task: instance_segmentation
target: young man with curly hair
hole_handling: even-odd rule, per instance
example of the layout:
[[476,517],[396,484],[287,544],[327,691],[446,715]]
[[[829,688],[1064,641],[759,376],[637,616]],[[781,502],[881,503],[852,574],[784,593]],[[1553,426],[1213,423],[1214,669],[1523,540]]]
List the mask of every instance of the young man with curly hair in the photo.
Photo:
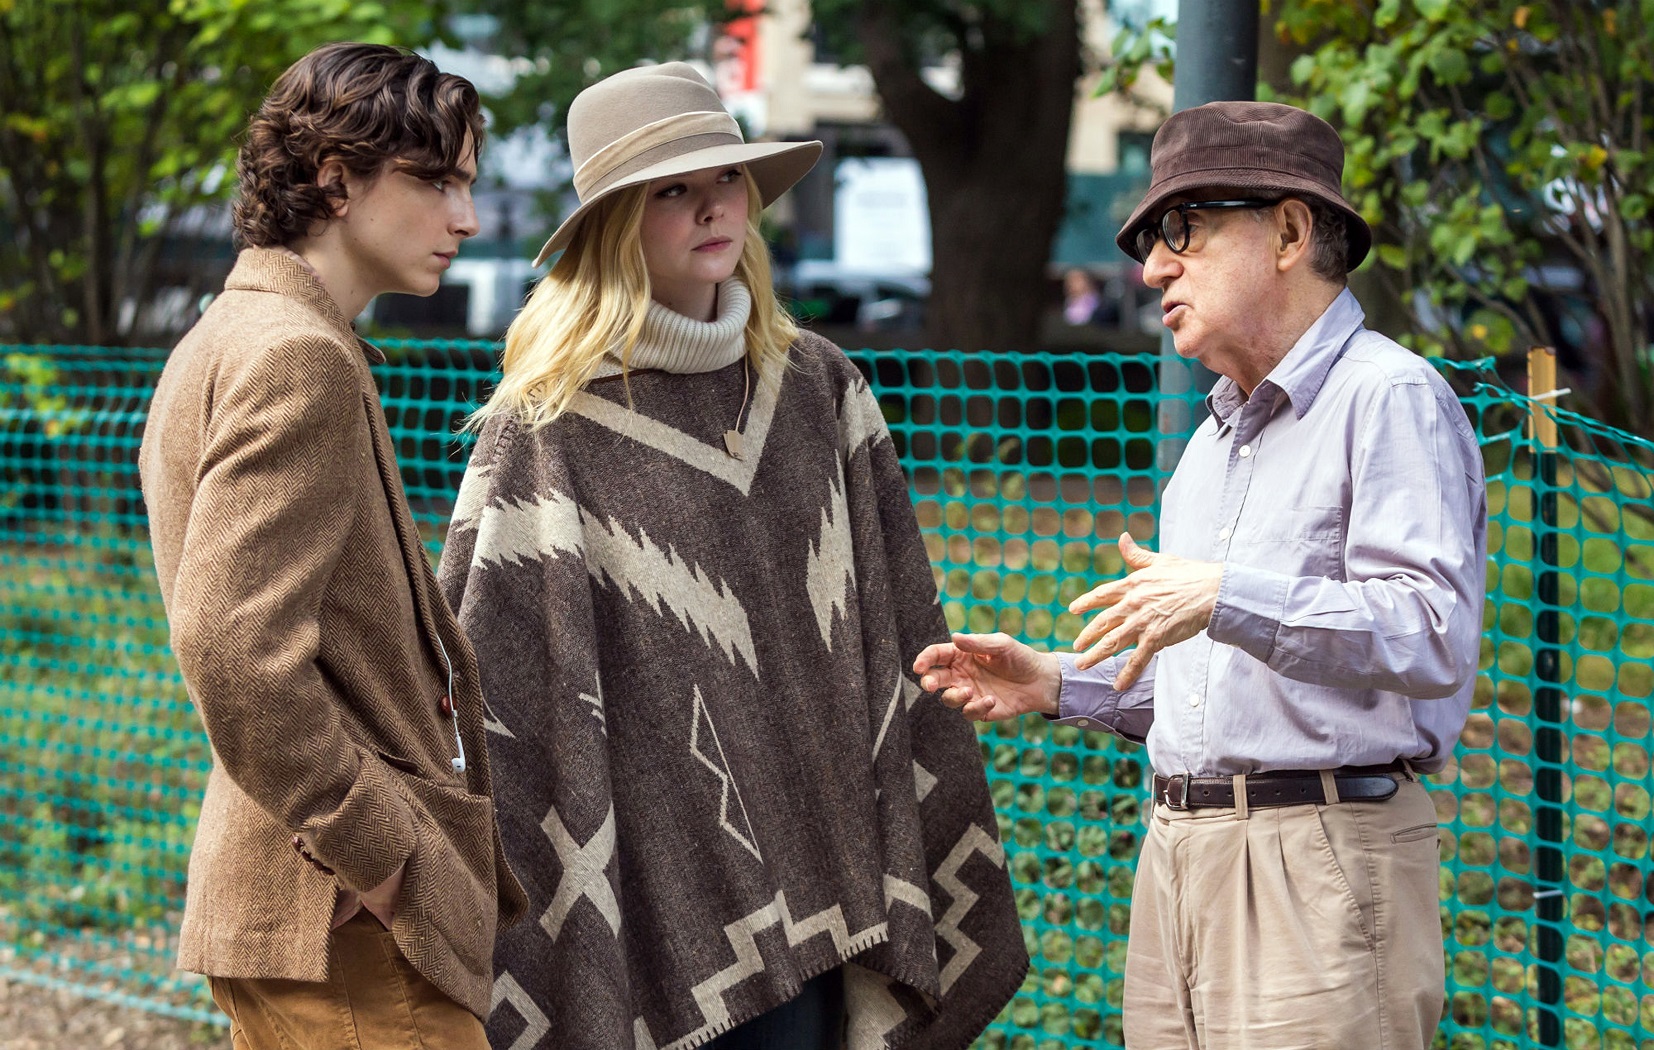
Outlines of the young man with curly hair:
[[483,130],[477,93],[469,83],[400,48],[334,43],[307,55],[280,77],[251,121],[240,156],[234,231],[243,248],[221,294],[171,354],[154,397],[139,458],[158,574],[184,681],[205,725],[214,757],[192,854],[178,965],[207,975],[238,1049],[353,1047],[487,1048],[480,1021],[491,1007],[494,931],[520,914],[524,899],[499,850],[483,736],[483,706],[474,654],[437,589],[407,503],[370,366],[385,358],[356,335],[350,321],[380,292],[433,293],[462,242],[478,230],[471,192]]

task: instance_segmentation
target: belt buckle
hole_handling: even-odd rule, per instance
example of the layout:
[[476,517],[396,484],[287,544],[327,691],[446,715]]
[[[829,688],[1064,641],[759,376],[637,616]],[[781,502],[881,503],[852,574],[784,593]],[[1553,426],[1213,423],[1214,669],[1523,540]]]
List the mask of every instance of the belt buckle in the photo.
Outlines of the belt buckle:
[[[1186,772],[1167,778],[1165,788],[1161,793],[1160,802],[1169,809],[1176,811],[1185,811],[1190,808],[1187,803],[1190,783],[1193,774]],[[1173,801],[1173,786],[1180,786]]]

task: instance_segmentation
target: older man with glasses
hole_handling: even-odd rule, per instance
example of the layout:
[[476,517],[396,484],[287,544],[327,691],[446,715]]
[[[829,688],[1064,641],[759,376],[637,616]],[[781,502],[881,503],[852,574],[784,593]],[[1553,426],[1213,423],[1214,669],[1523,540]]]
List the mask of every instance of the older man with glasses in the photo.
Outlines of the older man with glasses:
[[914,670],[969,717],[990,720],[1035,713],[1147,743],[1155,790],[1133,896],[1123,1008],[1129,1050],[1342,1049],[1422,1050],[1442,1017],[1445,963],[1439,921],[1436,811],[1418,776],[1443,768],[1468,712],[1479,659],[1486,551],[1486,503],[1479,445],[1453,392],[1427,362],[1365,326],[1345,277],[1368,253],[1371,230],[1340,193],[1343,147],[1334,129],[1309,113],[1279,104],[1219,102],[1174,114],[1155,137],[1152,186],[1116,238],[1162,295],[1163,317],[1178,351],[1221,375],[1207,400],[1211,415],[1195,432],[1163,496],[1158,553],[1119,537],[1129,575],[1095,588],[1068,606],[1075,614],[1103,610],[1075,638],[1075,654],[1042,654],[1003,635],[959,635],[920,654]]

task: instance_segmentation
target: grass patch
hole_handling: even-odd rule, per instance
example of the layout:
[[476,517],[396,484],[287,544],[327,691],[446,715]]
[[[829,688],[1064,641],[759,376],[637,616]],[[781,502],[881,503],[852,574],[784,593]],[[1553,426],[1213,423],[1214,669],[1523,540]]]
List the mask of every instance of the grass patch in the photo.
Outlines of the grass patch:
[[71,970],[90,983],[116,978],[125,988],[187,1011],[200,1009],[199,985],[171,973],[189,851],[209,760],[206,742],[177,674],[146,548],[105,536],[94,544],[48,546],[35,544],[0,547],[0,630],[9,672],[0,683],[0,851],[0,941],[12,946],[12,970],[25,975]]

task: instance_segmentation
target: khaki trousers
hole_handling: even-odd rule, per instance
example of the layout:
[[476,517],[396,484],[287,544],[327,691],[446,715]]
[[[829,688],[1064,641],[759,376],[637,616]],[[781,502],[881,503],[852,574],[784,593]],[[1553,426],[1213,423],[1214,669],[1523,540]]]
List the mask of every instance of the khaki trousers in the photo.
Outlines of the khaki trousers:
[[406,961],[388,931],[365,909],[337,929],[329,937],[328,980],[324,983],[274,979],[209,978],[213,999],[230,1019],[233,1050],[489,1050],[481,1021],[434,987]]
[[1436,814],[1427,792],[1418,782],[1398,775],[1398,793],[1389,800],[1266,808],[1174,810],[1155,804],[1136,873],[1123,995],[1125,1044],[1128,1050],[1424,1050],[1443,1016],[1444,956],[1439,914],[1439,864]]

